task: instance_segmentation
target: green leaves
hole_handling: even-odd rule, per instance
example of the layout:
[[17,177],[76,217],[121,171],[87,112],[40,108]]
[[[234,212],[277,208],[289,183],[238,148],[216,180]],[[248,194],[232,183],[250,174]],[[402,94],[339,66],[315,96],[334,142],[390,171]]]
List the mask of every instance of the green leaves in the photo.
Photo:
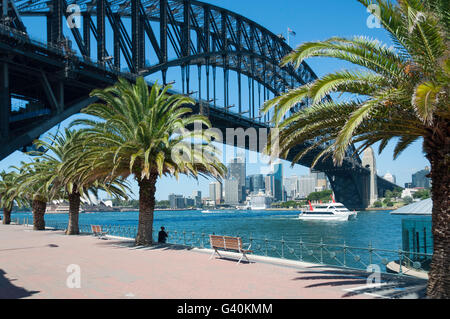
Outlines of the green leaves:
[[427,124],[431,124],[433,119],[433,115],[437,105],[438,101],[437,97],[443,88],[439,86],[437,86],[431,82],[428,81],[418,85],[415,90],[414,94],[412,98],[412,104],[416,109],[417,113],[419,117],[423,122]]
[[[200,173],[216,175],[223,174],[224,168],[219,165],[219,158],[203,156],[203,152],[210,150],[211,139],[206,135],[196,135],[185,128],[197,122],[206,127],[212,126],[209,120],[201,115],[192,115],[192,110],[189,106],[195,103],[193,99],[183,95],[168,95],[169,86],[163,88],[156,83],[152,84],[151,91],[143,78],[137,78],[136,84],[132,84],[121,78],[115,86],[102,90],[95,90],[91,94],[99,98],[101,102],[89,106],[82,112],[95,116],[99,120],[79,120],[75,124],[85,126],[81,129],[85,137],[87,152],[83,157],[88,162],[92,163],[91,168],[95,175],[109,174],[111,178],[118,176],[126,177],[132,174],[139,180],[148,178],[152,175],[162,176],[167,174],[174,175],[185,174],[196,177]],[[171,156],[177,148],[184,151],[184,156]]]
[[[312,82],[289,91],[265,103],[263,112],[267,113],[273,110],[272,122],[280,128],[279,141],[282,156],[294,155],[294,162],[308,159],[308,164],[317,164],[320,160],[332,155],[335,162],[341,163],[347,155],[350,145],[358,143],[358,153],[378,142],[380,153],[391,139],[397,141],[394,153],[395,158],[406,148],[419,138],[432,134],[440,136],[443,141],[446,127],[435,123],[450,120],[449,99],[449,53],[448,42],[449,8],[441,1],[402,0],[397,3],[384,0],[358,0],[366,7],[378,6],[375,13],[393,40],[395,48],[388,47],[378,41],[360,36],[350,38],[334,37],[327,40],[304,43],[284,58],[281,65],[291,64],[298,69],[304,60],[311,57],[328,57],[347,61],[360,68],[327,74]],[[331,101],[331,96],[338,96],[335,101]]]

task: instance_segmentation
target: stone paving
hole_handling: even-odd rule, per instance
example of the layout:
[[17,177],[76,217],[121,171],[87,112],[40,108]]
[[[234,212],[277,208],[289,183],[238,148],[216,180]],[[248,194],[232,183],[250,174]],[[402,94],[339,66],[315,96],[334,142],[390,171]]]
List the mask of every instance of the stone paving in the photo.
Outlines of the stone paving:
[[[61,231],[34,231],[29,227],[21,225],[0,225],[0,298],[152,298],[175,299],[316,299],[379,298],[423,298],[426,284],[425,280],[402,278],[386,275],[381,275],[381,286],[367,285],[368,273],[277,259],[254,256],[250,257],[250,263],[238,263],[234,258],[209,258],[212,250],[204,249],[193,249],[181,246],[167,245],[148,247],[134,247],[132,241],[115,238],[99,239],[89,235],[67,236]],[[227,257],[234,257],[228,253]]]

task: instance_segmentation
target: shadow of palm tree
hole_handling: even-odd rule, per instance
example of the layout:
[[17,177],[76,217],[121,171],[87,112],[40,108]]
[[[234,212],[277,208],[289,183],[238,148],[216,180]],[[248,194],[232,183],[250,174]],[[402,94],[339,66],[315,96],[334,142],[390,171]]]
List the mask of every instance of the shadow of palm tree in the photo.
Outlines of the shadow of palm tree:
[[6,272],[2,269],[0,269],[0,299],[16,299],[28,297],[34,294],[39,293],[39,291],[29,291],[21,287],[18,287],[10,283],[16,279],[10,279],[6,278]]
[[134,244],[134,240],[103,240],[96,243],[96,245],[105,246],[111,246],[117,248],[123,248],[139,250],[190,250],[194,247],[183,245],[178,244],[160,243],[155,243],[150,246],[137,246]]
[[379,273],[379,285],[372,284],[370,276],[374,273],[356,270],[334,269],[324,269],[321,267],[308,267],[311,270],[299,271],[298,274],[309,274],[306,276],[295,277],[293,280],[320,280],[321,282],[308,285],[307,288],[326,286],[347,286],[362,285],[364,286],[349,289],[342,297],[346,298],[358,295],[367,294],[371,294],[376,297],[381,298],[391,298],[395,299],[406,298],[410,298],[414,299],[421,298],[425,298],[427,280],[405,276],[399,276],[391,274]]

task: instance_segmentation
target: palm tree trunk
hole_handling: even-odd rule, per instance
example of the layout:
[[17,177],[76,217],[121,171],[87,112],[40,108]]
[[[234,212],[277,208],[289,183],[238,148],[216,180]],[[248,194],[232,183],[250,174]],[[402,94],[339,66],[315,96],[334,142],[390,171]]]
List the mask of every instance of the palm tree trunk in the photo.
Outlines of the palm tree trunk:
[[67,229],[66,234],[69,235],[78,235],[79,233],[79,218],[80,200],[80,196],[81,196],[78,192],[74,191],[73,193],[68,195],[69,203],[69,220]]
[[2,223],[6,225],[6,224],[10,224],[11,222],[11,209],[9,209],[5,207],[3,207],[3,219]]
[[[433,242],[434,248],[427,289],[427,297],[436,299],[450,298],[450,144],[448,141],[450,137],[449,131],[450,127],[447,122],[447,128],[445,124],[440,136],[435,132],[432,137],[424,140],[424,149],[431,164],[431,178],[432,186],[431,193],[433,202],[432,219],[432,226]],[[441,135],[443,131],[445,136]]]
[[148,178],[138,181],[139,187],[139,213],[138,232],[135,241],[135,245],[151,245],[153,241],[152,235],[153,231],[153,222],[155,202],[156,183],[158,175],[157,174],[153,174]]
[[45,202],[38,200],[33,200],[32,204],[33,220],[33,230],[45,230],[45,221],[44,217],[46,209],[46,202]]

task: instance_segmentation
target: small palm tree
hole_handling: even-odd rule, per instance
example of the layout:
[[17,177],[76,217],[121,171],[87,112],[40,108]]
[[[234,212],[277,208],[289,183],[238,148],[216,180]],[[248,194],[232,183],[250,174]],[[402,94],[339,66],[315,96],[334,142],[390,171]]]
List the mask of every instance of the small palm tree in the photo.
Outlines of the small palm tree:
[[106,175],[110,178],[134,176],[139,186],[139,216],[138,231],[135,241],[136,245],[152,245],[153,219],[157,178],[165,175],[175,175],[178,179],[179,173],[197,178],[201,176],[223,177],[225,168],[216,155],[218,151],[211,142],[215,135],[188,131],[187,127],[197,121],[208,128],[212,125],[204,116],[188,114],[193,111],[186,106],[194,103],[192,99],[181,95],[167,95],[168,86],[163,89],[155,82],[150,92],[144,78],[138,78],[135,86],[121,78],[116,85],[103,90],[95,90],[90,94],[100,99],[102,103],[94,103],[81,112],[97,117],[94,119],[82,119],[74,121],[72,125],[83,125],[82,131],[85,141],[84,150],[81,154],[85,163],[90,163],[92,170],[89,174],[90,178]]
[[3,219],[2,224],[10,224],[11,220],[11,214],[13,207],[14,203],[21,201],[16,191],[17,180],[18,176],[17,172],[14,171],[6,173],[4,170],[0,174],[0,205],[3,209]]
[[[341,59],[363,68],[359,70],[346,70],[325,75],[309,84],[294,89],[268,102],[265,106],[265,112],[272,108],[275,114],[273,120],[280,128],[279,142],[281,153],[285,156],[297,145],[313,141],[313,146],[295,154],[295,163],[317,146],[324,150],[316,157],[314,164],[331,155],[337,163],[341,163],[349,146],[354,143],[358,146],[357,151],[362,151],[372,145],[378,144],[380,153],[390,141],[396,141],[394,159],[415,141],[423,140],[423,150],[431,164],[434,251],[427,290],[428,296],[450,298],[450,282],[448,272],[450,265],[450,117],[449,101],[450,57],[448,42],[450,26],[448,0],[399,0],[398,4],[384,0],[358,0],[365,6],[377,5],[379,9],[375,13],[391,37],[395,47],[388,47],[375,40],[362,37],[355,37],[351,39],[336,37],[323,41],[302,44],[284,59],[283,65],[291,63],[298,68],[304,60],[310,57],[328,57]],[[296,105],[306,99],[311,103],[309,107],[294,113],[283,120],[284,116]],[[351,98],[332,101],[329,96],[337,93]]]
[[33,230],[45,230],[45,221],[44,216],[46,211],[47,203],[55,199],[61,199],[63,196],[63,189],[61,188],[56,189],[53,183],[54,179],[53,171],[48,169],[48,166],[39,159],[36,159],[28,163],[22,162],[20,167],[15,167],[19,173],[17,180],[17,187],[16,192],[22,197],[31,202],[33,217]]
[[91,171],[90,165],[82,162],[78,154],[83,151],[80,147],[83,143],[81,132],[69,129],[65,129],[63,134],[59,133],[44,140],[36,140],[34,143],[37,149],[46,149],[45,153],[34,154],[40,156],[40,161],[34,164],[40,166],[43,171],[51,172],[51,180],[52,190],[55,194],[59,192],[63,189],[65,190],[64,198],[69,200],[69,217],[68,226],[66,232],[67,235],[75,235],[79,234],[79,215],[81,200],[84,196],[86,199],[89,192],[97,196],[98,190],[103,190],[112,195],[118,197],[126,197],[126,190],[129,190],[124,181],[120,179],[115,179],[111,182],[107,183],[100,179],[89,178],[85,178]]

